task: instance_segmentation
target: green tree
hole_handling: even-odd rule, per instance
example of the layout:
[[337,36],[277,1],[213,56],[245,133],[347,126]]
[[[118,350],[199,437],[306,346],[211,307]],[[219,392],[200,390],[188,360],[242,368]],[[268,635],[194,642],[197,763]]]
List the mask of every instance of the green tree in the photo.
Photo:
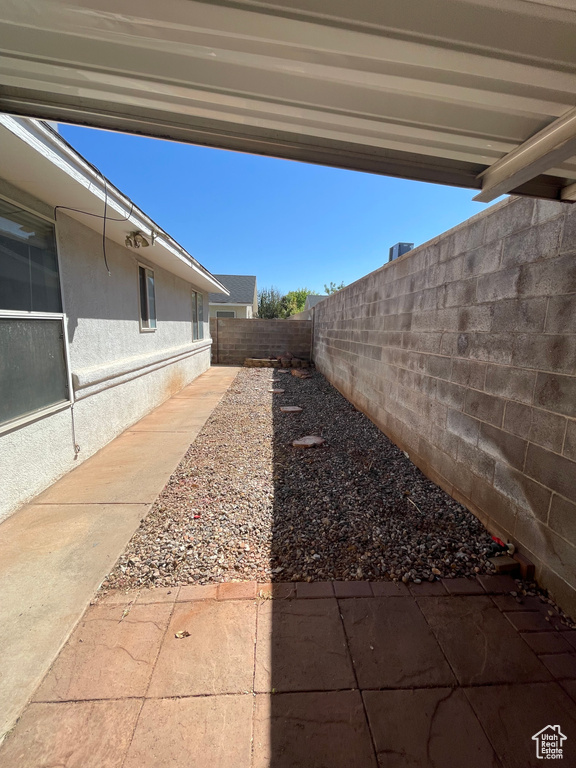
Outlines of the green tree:
[[324,284],[324,290],[327,295],[333,294],[345,287],[345,283],[342,282],[338,285],[331,280],[330,285]]
[[306,288],[298,288],[287,293],[282,299],[282,303],[284,311],[284,317],[288,317],[299,312],[304,311],[306,297],[314,292]]
[[276,287],[272,286],[269,288],[262,288],[258,293],[258,318],[270,319],[281,318],[285,316],[282,302],[283,296]]

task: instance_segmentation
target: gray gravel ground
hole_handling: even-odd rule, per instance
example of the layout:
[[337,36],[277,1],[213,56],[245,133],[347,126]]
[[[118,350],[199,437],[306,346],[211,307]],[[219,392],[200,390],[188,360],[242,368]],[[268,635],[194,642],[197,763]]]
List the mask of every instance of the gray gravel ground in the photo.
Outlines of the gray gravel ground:
[[[104,590],[241,580],[433,580],[440,577],[470,576],[490,570],[483,555],[491,539],[486,530],[474,516],[422,475],[409,459],[315,370],[311,379],[302,380],[274,369],[243,369],[187,453],[104,584]],[[316,434],[326,438],[324,446],[304,450],[291,447],[293,439]],[[280,413],[281,405],[298,405],[304,409],[300,414]],[[284,394],[271,394],[273,385],[285,389]]]

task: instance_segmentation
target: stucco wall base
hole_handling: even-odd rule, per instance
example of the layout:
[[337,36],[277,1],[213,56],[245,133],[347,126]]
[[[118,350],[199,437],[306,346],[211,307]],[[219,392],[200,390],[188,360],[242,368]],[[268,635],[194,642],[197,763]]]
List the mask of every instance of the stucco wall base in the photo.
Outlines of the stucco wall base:
[[[91,456],[153,409],[182,389],[210,367],[210,347],[206,346],[203,350],[184,359],[77,401],[73,407],[30,423],[1,436],[0,476],[4,479],[0,505],[0,522],[59,479]],[[75,443],[79,448],[79,454],[75,454]]]

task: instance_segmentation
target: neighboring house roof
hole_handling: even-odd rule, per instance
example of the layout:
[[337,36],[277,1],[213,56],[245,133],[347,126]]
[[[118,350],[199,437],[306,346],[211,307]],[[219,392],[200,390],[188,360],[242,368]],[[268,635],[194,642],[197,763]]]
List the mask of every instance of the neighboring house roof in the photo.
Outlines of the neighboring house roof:
[[316,295],[310,294],[312,295],[307,296],[305,301],[305,305],[304,309],[307,310],[312,308],[318,304],[321,301],[328,297],[325,295]]
[[256,276],[246,275],[213,275],[229,292],[228,296],[221,293],[209,293],[209,303],[225,304],[240,304],[253,305],[256,297]]
[[45,121],[0,114],[0,144],[2,148],[2,179],[50,206],[56,208],[102,235],[104,206],[107,210],[105,237],[123,246],[130,231],[140,231],[154,245],[131,250],[132,254],[165,269],[204,291],[226,289],[209,271],[107,179]]

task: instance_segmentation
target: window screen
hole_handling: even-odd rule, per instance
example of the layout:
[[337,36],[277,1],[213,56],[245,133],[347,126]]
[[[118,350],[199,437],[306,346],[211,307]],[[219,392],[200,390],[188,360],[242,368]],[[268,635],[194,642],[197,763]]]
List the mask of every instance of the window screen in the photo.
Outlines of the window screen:
[[192,310],[193,332],[193,340],[200,340],[204,337],[203,314],[203,295],[200,293],[192,292]]
[[59,318],[51,319],[25,319],[0,317],[0,423],[4,423],[69,399],[63,332],[63,320]]
[[62,312],[54,225],[28,212],[0,199],[0,310],[13,310],[57,313]]
[[217,311],[217,318],[235,318],[235,311]]
[[155,297],[154,274],[153,270],[140,266],[139,269],[140,310],[141,314],[141,327],[144,329],[155,329],[157,326],[156,316]]

